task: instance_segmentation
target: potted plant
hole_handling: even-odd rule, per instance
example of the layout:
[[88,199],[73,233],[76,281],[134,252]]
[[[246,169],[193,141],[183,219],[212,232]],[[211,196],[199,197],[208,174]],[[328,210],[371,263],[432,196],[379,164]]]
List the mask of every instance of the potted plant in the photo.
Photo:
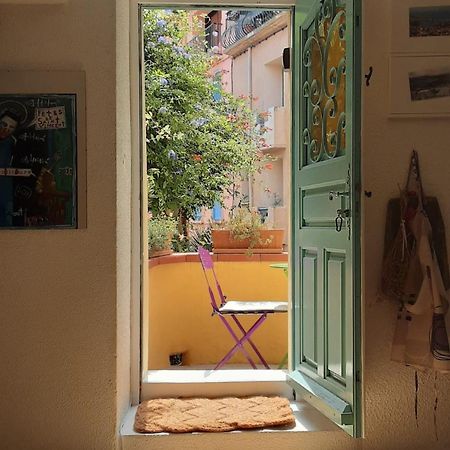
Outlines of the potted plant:
[[214,226],[212,230],[212,244],[214,253],[245,253],[249,254],[256,253],[281,253],[283,249],[283,244],[284,230],[280,229],[269,229],[262,223],[261,218],[258,212],[242,208],[236,210],[233,215],[227,222],[223,222]]
[[164,216],[157,216],[149,219],[148,226],[148,236],[149,256],[150,258],[158,256],[162,256],[170,254],[173,252],[171,243],[173,235],[176,231],[176,222],[173,218]]

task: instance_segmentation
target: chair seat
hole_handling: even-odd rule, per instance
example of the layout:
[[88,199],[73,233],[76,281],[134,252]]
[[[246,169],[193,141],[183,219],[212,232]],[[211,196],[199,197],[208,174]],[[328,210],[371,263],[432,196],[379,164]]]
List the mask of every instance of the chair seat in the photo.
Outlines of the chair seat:
[[262,301],[229,301],[219,308],[219,313],[224,314],[231,314],[235,313],[244,314],[272,313],[283,312],[287,312],[288,308],[288,302]]

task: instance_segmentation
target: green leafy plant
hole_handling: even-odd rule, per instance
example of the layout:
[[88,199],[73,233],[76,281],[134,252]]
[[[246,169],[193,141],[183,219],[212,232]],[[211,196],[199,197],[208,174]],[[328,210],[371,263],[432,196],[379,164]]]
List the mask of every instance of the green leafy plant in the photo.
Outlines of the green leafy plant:
[[[188,236],[188,220],[193,218],[200,207],[212,208],[215,202],[220,201],[226,188],[236,181],[249,176],[256,171],[260,171],[266,155],[260,150],[266,145],[263,138],[256,132],[254,113],[249,109],[246,99],[234,97],[223,90],[221,84],[212,80],[209,72],[214,60],[205,50],[201,30],[196,30],[195,20],[190,22],[187,11],[167,11],[148,9],[143,14],[145,78],[145,108],[147,147],[147,168],[151,176],[152,188],[149,194],[149,209],[155,214],[166,214],[170,212],[178,218],[180,235]],[[188,45],[185,38],[193,33],[198,34],[197,45]]]
[[172,246],[175,252],[185,253],[186,252],[197,252],[199,245],[206,249],[212,251],[211,226],[201,227],[195,227],[195,228],[191,226],[189,229],[188,237],[178,232],[175,234],[172,240]]
[[272,242],[273,236],[270,236],[264,240],[261,236],[261,230],[268,228],[263,224],[259,213],[245,208],[239,208],[234,211],[233,216],[226,222],[220,223],[216,228],[229,230],[233,239],[240,240],[249,240],[248,253],[251,253],[253,248],[257,245],[266,245]]
[[164,216],[157,216],[150,219],[148,223],[148,243],[150,254],[154,253],[154,252],[172,248],[171,243],[172,238],[177,229],[176,222],[173,218]]
[[212,245],[211,228],[212,227],[208,226],[204,228],[198,228],[192,229],[189,236],[189,240],[194,250],[192,251],[197,251],[198,247],[200,246],[212,252]]

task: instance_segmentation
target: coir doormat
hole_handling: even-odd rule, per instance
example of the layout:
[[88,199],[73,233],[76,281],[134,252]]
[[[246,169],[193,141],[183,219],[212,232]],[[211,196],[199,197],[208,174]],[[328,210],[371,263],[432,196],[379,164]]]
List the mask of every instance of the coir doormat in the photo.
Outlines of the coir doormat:
[[287,399],[279,397],[272,397],[254,396],[256,397],[238,398],[233,397],[213,399],[200,398],[184,399],[154,399],[146,401],[140,404],[137,411],[134,425],[135,431],[144,433],[165,432],[180,433],[200,431],[205,432],[220,432],[244,429],[251,429],[295,424],[295,419]]

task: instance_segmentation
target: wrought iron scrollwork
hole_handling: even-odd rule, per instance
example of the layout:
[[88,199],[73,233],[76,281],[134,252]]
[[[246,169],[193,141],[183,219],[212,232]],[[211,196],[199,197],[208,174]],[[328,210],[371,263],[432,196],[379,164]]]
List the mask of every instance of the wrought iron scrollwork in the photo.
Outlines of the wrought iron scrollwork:
[[282,12],[279,10],[260,10],[254,11],[232,10],[227,13],[227,26],[222,35],[222,41],[224,48],[228,48],[235,44],[249,34]]
[[305,70],[306,78],[303,83],[303,96],[307,103],[307,121],[303,133],[303,141],[308,158],[308,163],[315,163],[342,155],[345,151],[345,79],[346,67],[345,50],[346,24],[345,9],[339,0],[324,0],[320,7],[315,20],[310,29],[303,50],[302,63]]

